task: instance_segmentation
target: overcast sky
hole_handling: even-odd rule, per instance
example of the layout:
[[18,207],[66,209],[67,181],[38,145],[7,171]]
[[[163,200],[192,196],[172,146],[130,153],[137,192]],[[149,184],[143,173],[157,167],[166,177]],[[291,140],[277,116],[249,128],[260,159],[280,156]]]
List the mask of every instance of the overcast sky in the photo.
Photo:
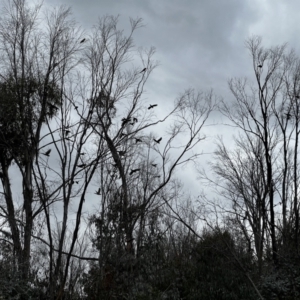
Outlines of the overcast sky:
[[[218,96],[222,97],[229,102],[231,98],[227,84],[228,79],[232,77],[253,77],[252,64],[250,57],[244,45],[245,40],[252,35],[262,35],[264,46],[272,46],[288,42],[291,47],[299,52],[299,24],[300,2],[295,0],[192,0],[186,1],[170,0],[62,0],[45,0],[44,4],[52,6],[62,5],[71,6],[75,18],[87,32],[97,21],[99,17],[106,15],[120,15],[120,28],[129,29],[129,18],[142,17],[145,27],[136,32],[134,39],[137,46],[149,47],[153,45],[156,49],[156,59],[160,62],[160,66],[153,72],[147,88],[149,103],[156,102],[172,101],[184,90],[191,87],[197,90],[207,90],[212,88]],[[211,137],[221,132],[231,134],[225,126],[219,125],[210,130]],[[212,138],[205,144],[205,151],[214,151],[214,146]],[[197,190],[197,181],[185,180],[189,189]],[[207,155],[203,160],[208,160]]]

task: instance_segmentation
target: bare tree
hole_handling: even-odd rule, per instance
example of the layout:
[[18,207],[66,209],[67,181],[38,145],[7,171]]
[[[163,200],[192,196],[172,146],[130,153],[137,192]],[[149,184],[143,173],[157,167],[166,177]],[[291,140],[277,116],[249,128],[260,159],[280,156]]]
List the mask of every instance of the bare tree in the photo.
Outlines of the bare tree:
[[[107,261],[103,254],[110,252],[111,247],[118,245],[116,252],[119,257],[127,257],[126,261],[131,264],[135,257],[139,255],[138,250],[142,244],[145,233],[145,223],[157,208],[163,204],[162,196],[174,173],[177,166],[196,160],[200,153],[190,153],[205,137],[203,131],[205,123],[214,106],[214,100],[212,92],[195,94],[193,90],[188,90],[175,102],[174,107],[163,119],[157,119],[154,113],[145,106],[141,98],[145,82],[155,65],[151,60],[153,53],[153,49],[140,54],[146,70],[142,74],[139,67],[129,71],[123,68],[128,58],[128,53],[122,53],[131,49],[131,40],[120,38],[120,33],[115,27],[116,18],[105,19],[107,23],[101,22],[93,36],[91,44],[88,48],[85,64],[88,70],[94,70],[90,77],[92,94],[89,98],[90,103],[95,103],[96,110],[92,119],[87,121],[98,138],[96,143],[103,143],[103,147],[109,151],[107,158],[100,163],[100,180],[97,192],[102,200],[101,211],[97,220],[93,219],[96,223],[99,236],[98,246],[100,250],[99,263],[104,268]],[[172,117],[176,119],[169,127],[164,136],[156,139],[148,130]],[[114,235],[115,239],[111,244],[103,243],[107,238],[107,228],[111,230],[109,236]],[[131,23],[133,30],[139,26],[139,21]],[[107,70],[105,75],[102,70]],[[182,137],[189,136],[186,140]]]
[[[212,163],[212,168],[217,177],[213,182],[219,186],[221,195],[231,202],[232,208],[226,208],[228,212],[233,213],[240,227],[249,241],[253,241],[259,263],[260,274],[262,259],[264,252],[264,244],[271,240],[272,255],[274,264],[277,265],[280,259],[284,259],[278,248],[279,231],[283,237],[283,244],[285,248],[289,243],[287,239],[291,222],[295,222],[295,229],[298,225],[298,205],[296,200],[298,192],[298,128],[299,124],[298,111],[299,72],[299,60],[293,51],[288,52],[285,45],[266,49],[262,47],[260,38],[254,37],[245,42],[252,58],[254,72],[255,84],[250,83],[248,79],[233,79],[229,80],[229,86],[234,98],[232,103],[221,102],[220,110],[230,121],[229,125],[239,130],[239,134],[234,138],[235,150],[229,150],[228,146],[220,138],[215,155],[215,159]],[[295,233],[295,239],[298,239],[298,233]]]
[[[34,220],[41,210],[36,207],[34,172],[34,161],[38,161],[40,154],[40,144],[43,124],[56,114],[58,107],[62,104],[60,100],[61,82],[71,67],[71,62],[78,48],[75,37],[78,32],[71,27],[72,22],[69,18],[69,10],[65,9],[58,11],[52,15],[52,24],[48,24],[48,35],[42,35],[38,25],[38,19],[41,9],[40,4],[30,8],[25,1],[16,0],[7,2],[4,8],[0,25],[1,53],[1,92],[2,96],[1,109],[2,113],[1,142],[1,157],[2,181],[7,210],[7,215],[15,252],[18,259],[18,264],[23,279],[27,280],[30,263],[31,238]],[[23,213],[25,217],[24,222],[20,222],[20,215],[16,211],[9,174],[12,161],[16,164],[23,181],[22,185],[23,199],[21,216]],[[13,139],[6,139],[13,134]]]

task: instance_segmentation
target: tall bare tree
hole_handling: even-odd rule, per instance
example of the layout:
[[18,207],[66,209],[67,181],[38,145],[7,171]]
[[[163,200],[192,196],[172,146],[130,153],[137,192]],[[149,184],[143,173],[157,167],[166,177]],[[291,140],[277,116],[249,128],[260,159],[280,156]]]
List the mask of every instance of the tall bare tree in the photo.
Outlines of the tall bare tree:
[[[219,141],[212,167],[218,179],[212,180],[219,186],[222,195],[231,201],[234,215],[250,243],[253,237],[255,250],[258,257],[260,273],[262,265],[262,258],[264,254],[264,247],[270,240],[271,244],[273,263],[278,266],[279,261],[284,258],[279,252],[279,238],[283,236],[283,247],[288,247],[292,234],[295,246],[297,244],[299,232],[298,218],[299,210],[298,199],[299,169],[298,155],[299,121],[298,113],[299,85],[299,59],[293,51],[288,52],[286,45],[266,49],[262,46],[260,38],[254,37],[245,42],[252,58],[254,77],[254,84],[247,79],[233,79],[229,80],[229,86],[234,98],[232,103],[221,101],[220,110],[230,121],[230,125],[237,129],[239,133],[234,139],[235,150],[231,150],[221,139]],[[291,222],[295,232],[291,234]]]
[[[61,106],[60,95],[62,91],[61,82],[69,69],[62,73],[62,69],[69,65],[79,47],[75,41],[75,36],[78,32],[71,27],[71,22],[68,18],[70,10],[64,9],[51,15],[53,23],[49,24],[44,36],[38,26],[38,19],[41,9],[40,4],[30,8],[25,1],[16,0],[7,2],[4,8],[0,24],[1,56],[1,145],[1,177],[6,205],[6,212],[20,272],[23,279],[27,280],[30,263],[31,243],[34,220],[41,210],[36,208],[35,185],[33,176],[34,172],[34,161],[38,162],[38,158],[41,153],[40,144],[43,124],[47,122],[57,113],[57,109]],[[17,165],[22,181],[22,191],[23,195],[22,212],[15,207],[16,203],[12,194],[9,172],[13,161]],[[20,217],[23,213],[26,219],[21,222]]]

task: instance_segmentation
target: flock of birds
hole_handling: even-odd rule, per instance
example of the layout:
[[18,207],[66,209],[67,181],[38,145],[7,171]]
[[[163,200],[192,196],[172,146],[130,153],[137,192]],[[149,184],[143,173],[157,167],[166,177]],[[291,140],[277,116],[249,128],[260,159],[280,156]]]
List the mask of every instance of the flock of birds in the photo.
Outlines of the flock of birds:
[[[122,127],[124,127],[128,122],[131,126],[138,122],[138,119],[135,117],[131,119],[131,117],[127,117],[122,119]],[[131,169],[129,175],[133,175],[135,173],[140,171],[140,167],[135,169]],[[50,109],[53,109],[58,110],[58,107],[53,104],[49,102],[46,103],[49,105]],[[48,157],[50,156],[51,150],[52,149],[48,149],[46,152],[42,153],[44,155]],[[117,151],[118,152],[120,156],[124,156],[127,152],[124,150]],[[148,108],[148,110],[153,109],[153,108],[159,106],[156,104],[150,104]],[[158,144],[162,141],[162,137],[158,138],[160,139],[153,139],[154,142]],[[138,143],[143,142],[141,138],[135,138],[135,142]],[[86,165],[87,164],[84,163],[77,165],[80,168],[82,168],[86,166]],[[289,113],[285,113],[288,121],[291,117],[291,114]],[[101,193],[101,189],[99,188],[95,193],[96,195],[100,195]],[[70,130],[65,130],[66,137],[68,137]],[[261,69],[264,66],[260,63],[257,67]],[[145,72],[148,68],[144,68],[140,73],[141,73]],[[80,41],[80,43],[84,43],[86,40],[85,38]],[[157,167],[157,164],[152,163],[151,165],[154,167]],[[80,155],[86,154],[84,153],[80,153]],[[125,136],[124,132],[121,135]],[[298,95],[297,99],[299,99],[300,98]],[[156,177],[160,177],[159,174],[158,176],[154,176]],[[78,108],[77,106],[76,109]]]
[[[138,122],[138,119],[135,117],[131,119],[131,117],[127,117],[129,118],[123,118],[122,121],[122,127],[124,127],[124,125],[128,123],[131,125],[133,125]],[[135,169],[131,169],[129,175],[133,175],[135,173],[140,171],[140,167]],[[58,110],[58,107],[53,104],[49,102],[46,103],[49,105],[50,109],[53,109]],[[48,149],[46,152],[42,153],[44,155],[48,157],[50,156],[51,150],[52,149]],[[125,156],[126,152],[125,150],[120,150],[118,152],[120,156]],[[156,104],[150,104],[148,108],[148,110],[153,109],[153,108],[159,106]],[[161,137],[157,139],[153,139],[155,143],[160,144],[162,137]],[[76,167],[83,168],[87,165],[84,163],[80,164],[79,163]],[[66,137],[68,140],[68,135],[70,134],[70,130],[66,129],[65,132]],[[144,142],[139,138],[135,138],[135,143]],[[99,188],[95,193],[96,195],[100,195],[101,193],[101,189]],[[80,43],[84,43],[86,41],[86,37],[80,41]],[[141,73],[145,72],[147,69],[146,67],[139,72]],[[154,167],[157,167],[157,164],[152,163],[151,165]],[[86,153],[80,153],[80,155],[84,155]],[[160,177],[160,175],[156,176],[154,177]],[[125,135],[123,132],[121,135]],[[75,181],[72,180],[73,184]],[[78,107],[79,106],[75,107],[77,109]],[[77,184],[79,182],[77,181],[76,181]]]

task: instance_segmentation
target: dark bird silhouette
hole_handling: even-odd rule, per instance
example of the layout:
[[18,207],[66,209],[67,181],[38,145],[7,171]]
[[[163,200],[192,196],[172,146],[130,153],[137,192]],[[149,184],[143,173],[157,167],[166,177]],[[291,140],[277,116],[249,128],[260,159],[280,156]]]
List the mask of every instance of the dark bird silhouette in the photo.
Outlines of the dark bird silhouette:
[[157,164],[150,164],[154,167],[157,167]]
[[127,123],[131,121],[131,118],[129,117],[127,118],[123,118],[122,121],[122,127]]
[[161,142],[162,138],[162,137],[157,140],[155,139],[152,139],[157,143],[159,144]]
[[66,137],[67,135],[68,137],[68,135],[70,132],[70,130],[65,130]]
[[84,43],[86,39],[85,38],[81,40],[80,43]]
[[285,113],[287,119],[288,121],[291,117],[291,114],[289,113]]
[[100,187],[97,192],[96,190],[95,193],[96,195],[100,195]]
[[258,68],[262,68],[264,66],[260,64],[259,63]]
[[76,181],[72,180],[72,184],[77,183],[75,184],[79,184],[79,181]]
[[150,103],[150,107],[149,105],[148,110],[153,108],[157,106],[157,104],[153,104],[152,106]]
[[295,96],[296,99],[300,99],[300,96],[298,95]]
[[49,150],[48,150],[44,153],[41,154],[45,154],[44,155],[49,157],[51,150],[50,148]]
[[46,103],[50,106],[51,110],[52,109],[58,110],[58,107],[53,104],[49,102]]
[[138,122],[138,120],[135,116],[133,119],[134,122]]
[[82,168],[86,166],[86,164],[82,163],[84,164],[76,165],[81,168]]
[[80,154],[80,155],[84,155],[87,154],[83,152],[81,153]]
[[136,143],[141,142],[142,142],[142,140],[138,138],[135,138]]
[[146,71],[147,69],[148,68],[144,68],[140,73],[142,73]]
[[77,111],[78,107],[78,106],[74,106],[74,107]]
[[140,168],[136,169],[131,169],[131,171],[129,175],[131,175],[135,173],[136,172],[140,171]]
[[124,156],[126,152],[127,151],[118,151],[118,152],[120,156]]

